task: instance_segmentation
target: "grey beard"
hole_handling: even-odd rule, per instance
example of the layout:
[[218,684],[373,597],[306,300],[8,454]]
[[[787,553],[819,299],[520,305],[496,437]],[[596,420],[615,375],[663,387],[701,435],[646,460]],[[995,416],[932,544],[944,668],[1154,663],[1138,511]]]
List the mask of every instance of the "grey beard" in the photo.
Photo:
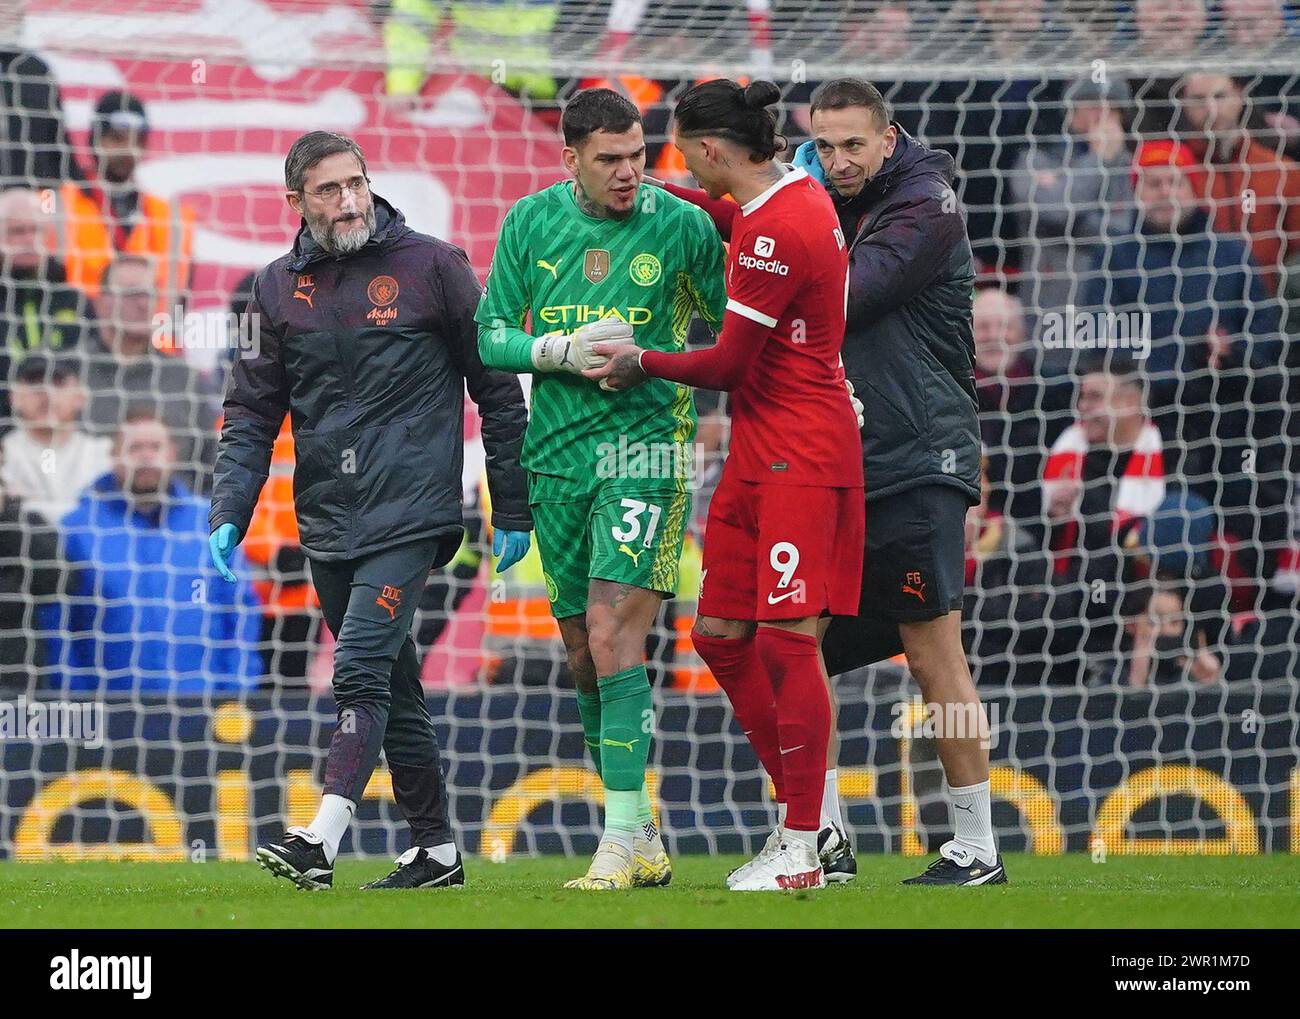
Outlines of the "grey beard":
[[376,215],[373,203],[364,215],[365,228],[360,231],[352,230],[342,234],[338,233],[335,223],[331,220],[320,222],[309,222],[309,231],[316,242],[325,250],[336,254],[345,255],[354,253],[366,244],[373,234],[376,226]]

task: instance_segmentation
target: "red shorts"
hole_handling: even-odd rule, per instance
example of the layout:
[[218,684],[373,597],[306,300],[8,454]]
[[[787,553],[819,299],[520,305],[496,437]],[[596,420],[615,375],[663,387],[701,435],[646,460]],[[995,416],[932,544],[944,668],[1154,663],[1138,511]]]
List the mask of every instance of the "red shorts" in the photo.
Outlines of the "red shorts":
[[863,489],[753,483],[736,479],[725,471],[711,501],[704,536],[699,615],[753,621],[789,620],[830,614],[854,616],[858,613],[863,559],[865,502]]

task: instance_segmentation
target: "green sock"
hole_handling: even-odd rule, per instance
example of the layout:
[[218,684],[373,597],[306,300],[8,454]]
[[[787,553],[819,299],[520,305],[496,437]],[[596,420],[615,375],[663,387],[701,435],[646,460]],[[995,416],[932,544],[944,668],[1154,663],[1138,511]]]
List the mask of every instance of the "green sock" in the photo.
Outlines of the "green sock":
[[588,693],[577,690],[577,703],[584,734],[584,740],[591,757],[598,777],[601,773],[601,755],[600,741],[601,735],[601,703],[599,691]]
[[645,789],[645,772],[653,729],[653,701],[648,676],[643,664],[598,680],[601,712],[600,746],[602,766],[601,775],[606,791],[606,833],[621,840],[626,839],[629,847],[638,825],[643,803],[648,809],[648,793]]

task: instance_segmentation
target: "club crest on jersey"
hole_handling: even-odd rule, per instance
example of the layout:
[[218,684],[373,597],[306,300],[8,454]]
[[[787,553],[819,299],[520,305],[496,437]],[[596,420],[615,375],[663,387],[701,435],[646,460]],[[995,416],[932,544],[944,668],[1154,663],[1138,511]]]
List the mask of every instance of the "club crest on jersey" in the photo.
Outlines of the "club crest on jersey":
[[587,249],[584,255],[583,266],[584,276],[593,284],[598,284],[608,277],[610,268],[610,252],[605,249]]
[[368,287],[367,294],[370,301],[377,306],[382,307],[388,306],[396,300],[399,290],[398,283],[392,276],[382,275],[372,279]]
[[367,290],[367,297],[375,305],[366,316],[367,320],[380,324],[391,322],[398,316],[398,309],[391,306],[398,296],[399,288],[397,281],[391,276],[381,275],[372,279]]
[[650,253],[640,253],[631,260],[629,271],[630,276],[634,283],[645,287],[652,286],[660,280],[662,273],[662,267],[658,258]]

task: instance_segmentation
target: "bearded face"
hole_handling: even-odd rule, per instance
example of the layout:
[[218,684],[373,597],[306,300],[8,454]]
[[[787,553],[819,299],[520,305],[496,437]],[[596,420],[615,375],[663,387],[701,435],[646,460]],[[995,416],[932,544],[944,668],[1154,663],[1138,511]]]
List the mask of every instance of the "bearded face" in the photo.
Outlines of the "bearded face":
[[309,210],[305,216],[308,228],[315,241],[324,249],[339,254],[350,254],[360,249],[373,236],[376,226],[376,216],[373,203],[368,194],[364,200],[364,209],[357,209],[346,212],[332,211],[313,213]]
[[340,152],[324,157],[307,171],[301,190],[286,195],[292,209],[302,216],[314,240],[325,250],[337,254],[348,254],[359,250],[374,234],[376,227],[376,212],[363,165],[352,152]]

